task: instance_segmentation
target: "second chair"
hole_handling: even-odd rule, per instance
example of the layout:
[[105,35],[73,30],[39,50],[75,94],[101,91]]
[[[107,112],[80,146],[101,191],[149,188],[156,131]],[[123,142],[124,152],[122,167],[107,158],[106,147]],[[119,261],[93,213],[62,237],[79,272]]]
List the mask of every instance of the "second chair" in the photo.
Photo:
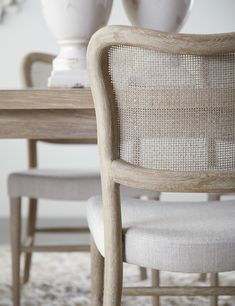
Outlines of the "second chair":
[[[25,263],[24,267],[23,284],[29,280],[32,255],[33,252],[70,252],[89,251],[89,245],[82,245],[78,244],[74,245],[35,245],[35,234],[62,233],[76,233],[80,234],[89,232],[88,227],[49,227],[43,228],[37,226],[37,217],[38,199],[43,199],[65,201],[85,201],[94,194],[102,192],[99,171],[64,170],[44,169],[38,169],[37,146],[39,142],[46,142],[54,144],[96,144],[96,139],[70,140],[58,139],[60,140],[28,140],[28,144],[29,170],[12,173],[9,177],[8,182],[8,192],[11,199],[11,221],[12,243],[13,269],[13,287],[14,305],[20,306],[20,257],[21,253],[25,253]],[[47,79],[51,70],[51,65],[54,55],[39,53],[31,53],[23,60],[22,75],[25,88],[45,88],[47,83]],[[26,243],[21,245],[21,197],[29,198],[29,210],[27,222],[27,228]],[[143,193],[134,189],[126,188],[122,192],[134,197],[140,197]],[[157,198],[159,193],[148,193],[148,195]],[[145,270],[141,269],[142,278],[145,278]]]

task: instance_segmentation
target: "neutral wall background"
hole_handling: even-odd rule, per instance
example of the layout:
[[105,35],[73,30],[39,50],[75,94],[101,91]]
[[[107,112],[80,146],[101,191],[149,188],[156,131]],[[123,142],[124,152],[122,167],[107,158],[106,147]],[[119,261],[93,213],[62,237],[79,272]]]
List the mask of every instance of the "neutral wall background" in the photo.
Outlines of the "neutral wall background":
[[[42,17],[39,0],[25,0],[21,10],[17,13],[7,17],[0,26],[0,88],[20,88],[20,62],[23,56],[29,52],[36,51],[40,51],[53,53],[57,53],[57,46],[54,37],[50,34]],[[192,11],[182,31],[188,33],[205,33],[228,32],[235,31],[235,20],[234,16],[235,8],[235,0],[195,0]],[[44,144],[39,147],[40,156],[39,163],[44,168],[52,167],[71,168],[77,167],[82,168],[98,169],[98,161],[97,150],[95,146],[81,146],[77,148],[69,146],[53,146]],[[12,171],[24,169],[27,165],[26,140],[0,140],[0,217],[5,217],[9,215],[6,182],[7,175]],[[84,203],[63,203],[43,201],[40,207],[40,213],[42,217],[63,216],[72,217],[85,215],[85,207]],[[121,0],[114,0],[113,8],[109,24],[129,24],[128,20],[123,9]],[[177,196],[178,199],[187,198],[194,200],[197,199],[205,199],[204,195],[191,196],[182,194]],[[165,195],[165,198],[175,198],[175,195]],[[145,1],[147,6],[148,0]]]

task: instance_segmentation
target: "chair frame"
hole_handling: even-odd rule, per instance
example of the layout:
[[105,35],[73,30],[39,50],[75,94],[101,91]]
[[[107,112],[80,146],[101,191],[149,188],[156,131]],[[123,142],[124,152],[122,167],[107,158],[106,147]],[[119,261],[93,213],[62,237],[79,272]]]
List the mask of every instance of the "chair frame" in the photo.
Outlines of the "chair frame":
[[[100,156],[104,223],[105,261],[97,249],[93,241],[92,246],[92,265],[93,269],[92,292],[92,305],[120,306],[122,293],[126,295],[140,295],[160,297],[166,295],[180,296],[195,295],[216,297],[220,295],[235,295],[235,287],[219,287],[217,283],[217,277],[212,275],[211,281],[212,287],[155,287],[122,288],[123,252],[122,225],[121,215],[120,194],[119,188],[120,184],[136,188],[164,192],[195,192],[218,193],[231,193],[235,191],[235,171],[226,171],[218,172],[214,171],[200,172],[178,172],[153,170],[137,167],[119,159],[118,152],[118,146],[119,136],[115,127],[116,112],[114,106],[114,94],[108,74],[107,54],[109,47],[117,45],[139,47],[156,51],[181,54],[202,55],[210,55],[235,51],[235,33],[207,35],[194,35],[166,33],[123,26],[111,26],[100,30],[92,37],[88,50],[88,63],[92,92],[95,105],[98,129],[98,140]],[[102,286],[103,274],[104,272],[104,295]],[[213,299],[215,305],[218,299]]]
[[[89,233],[88,227],[52,227],[42,228],[36,226],[37,217],[38,199],[29,198],[29,205],[27,221],[26,242],[21,244],[21,198],[10,198],[11,212],[11,222],[15,227],[11,227],[13,267],[13,297],[14,305],[20,306],[20,257],[22,253],[25,253],[24,269],[22,283],[24,284],[29,281],[32,258],[32,252],[90,252],[90,245],[55,245],[51,246],[45,245],[41,245],[35,246],[34,243],[36,234],[46,234],[51,233],[55,234],[66,233]],[[40,142],[45,142],[55,144],[97,144],[97,139],[81,139],[77,140],[71,139],[46,140],[36,139],[30,139],[27,141],[28,151],[28,168],[37,168],[38,164],[37,153],[37,144]],[[30,76],[32,64],[39,61],[50,65],[55,57],[53,55],[41,53],[29,53],[24,59],[22,63],[21,72],[22,83],[25,88],[30,88],[34,86]]]

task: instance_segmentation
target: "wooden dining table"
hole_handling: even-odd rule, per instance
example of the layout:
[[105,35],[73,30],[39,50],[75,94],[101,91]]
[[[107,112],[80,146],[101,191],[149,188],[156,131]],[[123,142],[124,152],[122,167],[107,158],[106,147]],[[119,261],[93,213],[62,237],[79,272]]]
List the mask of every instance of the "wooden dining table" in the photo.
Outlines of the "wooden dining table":
[[81,89],[44,89],[4,90],[0,90],[0,138],[10,138],[40,139],[77,139],[95,140],[97,136],[96,129],[96,123],[94,106],[91,91],[88,87]]

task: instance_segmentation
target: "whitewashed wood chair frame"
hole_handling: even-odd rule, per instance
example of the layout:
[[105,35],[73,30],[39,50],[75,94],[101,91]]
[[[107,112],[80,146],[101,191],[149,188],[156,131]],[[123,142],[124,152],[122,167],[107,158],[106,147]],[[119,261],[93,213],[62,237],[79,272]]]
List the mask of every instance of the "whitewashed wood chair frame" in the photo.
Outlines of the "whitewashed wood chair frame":
[[[167,192],[202,192],[214,194],[235,192],[235,182],[234,151],[231,165],[221,170],[216,168],[213,154],[214,146],[213,138],[208,140],[208,154],[212,154],[208,167],[204,170],[190,171],[151,168],[128,160],[120,156],[122,136],[121,132],[125,134],[125,130],[122,126],[125,122],[123,116],[128,98],[124,97],[125,90],[121,93],[117,79],[113,80],[115,73],[115,58],[119,66],[120,82],[122,82],[121,69],[124,71],[132,68],[128,58],[138,66],[138,58],[134,58],[138,50],[149,51],[145,53],[160,53],[168,56],[172,55],[174,61],[178,61],[174,56],[189,56],[192,60],[199,57],[211,60],[216,56],[231,55],[230,61],[234,63],[235,43],[235,33],[208,35],[193,35],[166,33],[122,26],[114,26],[101,29],[91,39],[88,50],[88,63],[92,92],[96,111],[101,169],[103,218],[104,230],[104,258],[99,251],[103,242],[98,243],[96,228],[91,229],[93,238],[92,247],[92,305],[120,306],[122,294],[127,295],[140,295],[160,297],[166,295],[181,296],[212,296],[212,305],[217,305],[217,296],[224,295],[235,295],[235,287],[219,287],[217,280],[216,273],[222,271],[213,271],[211,282],[212,287],[154,287],[122,288],[123,270],[123,261],[125,261],[125,252],[124,247],[125,235],[122,228],[122,208],[119,189],[120,185],[154,191]],[[140,106],[137,101],[136,107],[152,108],[155,102],[143,99]],[[138,83],[138,77],[135,79],[135,69],[131,77],[127,80],[126,91],[128,86]],[[231,145],[234,145],[235,136],[233,127],[230,133],[228,127],[223,131],[230,134]],[[123,55],[121,64],[114,55],[121,54],[125,47],[130,57]],[[202,79],[208,83],[208,72],[202,64]],[[231,109],[226,114],[223,121],[230,111],[234,119],[235,105],[228,102]],[[200,108],[210,107],[206,104],[211,102],[210,98],[202,101]],[[92,228],[92,220],[89,219],[92,207],[92,203],[88,208],[88,222]],[[145,86],[144,80],[146,76],[143,63],[144,76],[139,82],[139,86]],[[171,108],[175,110],[172,103],[168,105],[162,104],[163,109]],[[229,96],[235,103],[234,87]],[[201,273],[212,272],[201,269],[200,271],[187,271]],[[119,108],[123,104],[123,112],[120,116]],[[145,63],[148,61],[147,54],[144,55]],[[230,78],[234,78],[234,72],[231,72]],[[133,51],[134,60],[130,59]],[[160,73],[158,69],[156,64],[156,73]],[[169,92],[170,96],[177,94]],[[135,107],[133,102],[129,107]],[[192,107],[196,107],[191,100]],[[112,64],[109,63],[112,56]],[[153,87],[158,85],[151,83]],[[219,93],[221,88],[217,88]]]

